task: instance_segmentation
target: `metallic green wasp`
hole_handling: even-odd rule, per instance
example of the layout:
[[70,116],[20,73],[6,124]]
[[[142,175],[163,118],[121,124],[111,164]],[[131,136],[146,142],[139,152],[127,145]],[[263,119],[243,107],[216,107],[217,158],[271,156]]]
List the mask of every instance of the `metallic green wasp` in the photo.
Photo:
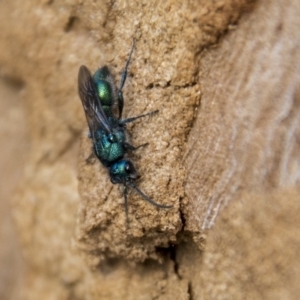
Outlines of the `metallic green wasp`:
[[[157,110],[149,113],[137,116],[132,118],[122,119],[122,115],[124,102],[122,90],[126,80],[128,67],[134,47],[134,43],[123,71],[119,88],[117,88],[108,67],[105,66],[97,70],[93,76],[86,66],[82,65],[79,70],[78,79],[79,94],[84,110],[89,128],[89,136],[92,140],[93,144],[93,152],[100,161],[109,171],[110,179],[113,184],[123,184],[124,188],[124,197],[126,217],[128,221],[128,206],[127,193],[128,187],[133,188],[143,199],[160,208],[172,208],[172,206],[159,204],[155,202],[141,191],[135,184],[137,177],[137,172],[132,162],[128,159],[125,156],[129,150],[135,150],[147,144],[135,147],[127,142],[127,135],[126,124],[134,121],[140,118],[158,113]],[[115,107],[117,103],[118,116],[116,116]]]

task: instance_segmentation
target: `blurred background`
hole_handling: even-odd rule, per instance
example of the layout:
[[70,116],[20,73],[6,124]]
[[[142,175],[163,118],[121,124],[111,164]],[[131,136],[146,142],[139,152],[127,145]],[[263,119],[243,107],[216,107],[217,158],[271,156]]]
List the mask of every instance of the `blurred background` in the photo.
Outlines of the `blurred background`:
[[18,293],[22,279],[24,266],[19,242],[15,230],[15,225],[12,219],[11,200],[19,181],[23,174],[26,158],[28,156],[29,146],[28,125],[26,121],[26,116],[24,104],[21,98],[22,84],[2,77],[0,81],[0,142],[1,146],[0,165],[1,174],[0,187],[0,246],[0,299],[18,299]]

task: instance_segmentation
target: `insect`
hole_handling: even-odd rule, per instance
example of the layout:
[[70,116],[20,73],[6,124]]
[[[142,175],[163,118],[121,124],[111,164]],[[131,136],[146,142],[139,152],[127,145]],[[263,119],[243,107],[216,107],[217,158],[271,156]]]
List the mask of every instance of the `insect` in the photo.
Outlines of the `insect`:
[[[133,163],[128,159],[124,157],[130,149],[132,151],[146,145],[145,144],[135,147],[128,142],[126,137],[127,135],[126,124],[134,121],[140,118],[158,113],[158,110],[131,118],[122,119],[122,115],[124,103],[122,90],[126,80],[128,67],[130,62],[135,43],[133,41],[133,45],[121,76],[120,86],[117,88],[108,67],[105,66],[97,70],[93,76],[86,66],[82,65],[79,70],[78,79],[78,89],[86,117],[89,129],[89,136],[92,140],[93,144],[93,152],[103,165],[108,169],[111,182],[114,184],[122,184],[124,188],[123,190],[126,219],[128,224],[128,198],[127,200],[128,186],[133,189],[145,200],[157,207],[162,208],[172,208],[172,205],[166,205],[158,204],[146,195],[136,186],[135,181],[138,176]],[[118,109],[118,117],[116,114],[116,105]]]

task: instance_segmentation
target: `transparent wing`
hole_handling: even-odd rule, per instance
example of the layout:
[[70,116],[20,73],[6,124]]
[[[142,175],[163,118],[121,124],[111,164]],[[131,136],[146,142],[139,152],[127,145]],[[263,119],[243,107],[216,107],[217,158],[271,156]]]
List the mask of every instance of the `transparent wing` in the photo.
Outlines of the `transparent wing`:
[[91,136],[93,137],[95,132],[100,128],[105,130],[106,132],[111,133],[112,131],[111,125],[108,120],[104,112],[99,98],[96,91],[93,79],[90,72],[86,66],[82,65],[79,70],[78,77],[78,88],[79,94],[85,113],[90,132]]

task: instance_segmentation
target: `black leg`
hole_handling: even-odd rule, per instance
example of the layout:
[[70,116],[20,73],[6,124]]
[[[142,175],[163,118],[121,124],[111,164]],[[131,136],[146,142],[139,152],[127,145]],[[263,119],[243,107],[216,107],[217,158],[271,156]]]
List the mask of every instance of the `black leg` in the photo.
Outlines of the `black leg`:
[[124,145],[125,149],[127,149],[133,151],[134,151],[140,148],[148,145],[150,143],[145,143],[140,145],[136,147],[130,144],[125,142]]
[[130,118],[129,118],[122,120],[119,121],[119,125],[124,125],[124,124],[133,122],[138,119],[144,117],[153,115],[159,112],[159,110],[156,110],[145,114]]
[[122,115],[122,114],[124,103],[123,95],[122,90],[126,80],[127,76],[127,71],[131,58],[135,44],[135,39],[133,39],[133,42],[131,50],[128,58],[124,69],[122,73],[121,78],[119,90],[118,95],[118,103],[119,115],[119,119],[121,119]]
[[123,94],[121,90],[120,90],[118,94],[118,105],[119,115],[119,119],[121,119],[122,115],[123,108],[124,104]]

